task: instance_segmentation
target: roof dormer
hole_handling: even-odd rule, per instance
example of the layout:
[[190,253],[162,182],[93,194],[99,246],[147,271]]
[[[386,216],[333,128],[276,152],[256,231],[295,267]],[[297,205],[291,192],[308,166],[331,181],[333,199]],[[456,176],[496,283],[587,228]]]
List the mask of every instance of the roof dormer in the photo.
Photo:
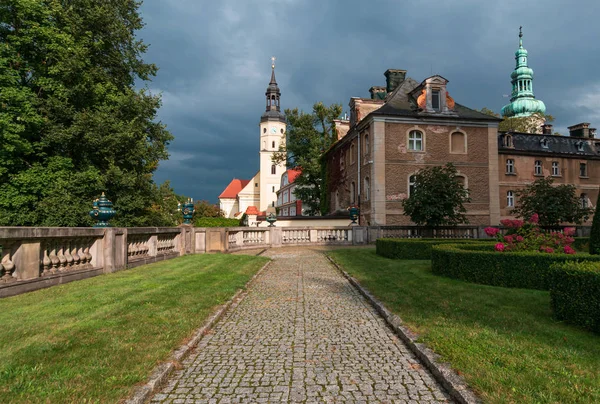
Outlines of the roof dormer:
[[447,86],[448,80],[437,74],[426,79],[417,87],[413,90],[410,94],[414,99],[419,111],[428,114],[436,114],[455,115],[454,109],[455,103],[447,90]]

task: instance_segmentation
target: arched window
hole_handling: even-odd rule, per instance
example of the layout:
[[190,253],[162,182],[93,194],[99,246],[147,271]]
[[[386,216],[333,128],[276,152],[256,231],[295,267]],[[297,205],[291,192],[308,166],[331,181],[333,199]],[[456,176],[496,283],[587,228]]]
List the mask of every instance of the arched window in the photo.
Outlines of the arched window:
[[451,153],[466,153],[466,137],[464,133],[460,132],[455,132],[451,134],[451,142],[450,146],[451,150]]
[[369,177],[366,177],[364,180],[364,200],[367,201],[370,199],[370,184]]
[[506,134],[504,140],[505,138],[504,146],[507,147],[512,148],[514,147],[513,143],[513,139],[512,135]]
[[409,133],[409,137],[408,148],[411,151],[422,151],[423,149],[423,136],[422,132],[415,130],[414,130]]
[[415,189],[416,177],[415,175],[411,175],[410,177],[409,175],[408,188],[408,194],[409,196],[413,194]]
[[507,207],[514,207],[515,199],[514,200],[514,195],[513,191],[507,191],[507,200],[506,198]]
[[364,137],[364,154],[367,155],[369,154],[370,150],[369,136],[367,132]]
[[274,175],[276,174],[276,165],[272,165],[271,168],[271,174]]
[[353,205],[356,201],[356,189],[355,182],[353,182],[351,183],[350,192],[350,201]]
[[580,196],[580,204],[581,208],[586,209],[588,208],[588,198],[586,193],[582,193]]
[[545,138],[544,138],[540,140],[541,147],[544,148],[548,148],[548,140]]
[[267,131],[266,127],[264,128],[263,129],[263,133],[266,133]]
[[275,141],[272,141],[272,148],[275,148]]

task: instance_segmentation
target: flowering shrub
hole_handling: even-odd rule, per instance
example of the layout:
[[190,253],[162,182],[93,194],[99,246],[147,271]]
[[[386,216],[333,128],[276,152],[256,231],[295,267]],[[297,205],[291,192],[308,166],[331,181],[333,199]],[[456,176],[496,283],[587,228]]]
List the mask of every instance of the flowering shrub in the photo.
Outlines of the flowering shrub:
[[487,235],[496,238],[499,242],[495,245],[495,250],[500,252],[509,251],[537,251],[550,254],[555,253],[574,254],[577,252],[570,246],[574,242],[575,228],[571,227],[567,227],[561,232],[550,232],[546,233],[542,232],[538,225],[539,219],[538,215],[534,213],[527,221],[506,219],[499,221],[507,230],[505,235],[500,234],[498,228],[490,227],[483,229]]

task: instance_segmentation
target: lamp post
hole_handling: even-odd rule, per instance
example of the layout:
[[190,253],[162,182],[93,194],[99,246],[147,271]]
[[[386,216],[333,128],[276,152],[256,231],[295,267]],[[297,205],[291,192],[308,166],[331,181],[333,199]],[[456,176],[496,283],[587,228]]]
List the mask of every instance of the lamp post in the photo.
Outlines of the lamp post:
[[179,203],[178,204],[178,211],[182,212],[183,218],[184,219],[183,224],[187,225],[191,225],[192,224],[191,219],[192,221],[195,210],[193,200],[193,198],[188,198],[188,201],[183,204]]

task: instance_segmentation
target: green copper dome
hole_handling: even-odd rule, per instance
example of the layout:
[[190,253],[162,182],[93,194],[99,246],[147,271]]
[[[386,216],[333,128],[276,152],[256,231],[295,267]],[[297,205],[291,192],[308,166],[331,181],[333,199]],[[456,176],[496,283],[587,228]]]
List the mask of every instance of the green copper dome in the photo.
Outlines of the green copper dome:
[[533,91],[532,83],[534,70],[528,67],[528,54],[527,50],[523,48],[522,38],[523,34],[520,28],[519,39],[519,48],[515,54],[516,65],[515,69],[511,74],[512,91],[511,96],[511,103],[503,107],[501,112],[504,117],[526,117],[538,113],[545,114],[546,110],[544,103],[540,100],[536,100]]

